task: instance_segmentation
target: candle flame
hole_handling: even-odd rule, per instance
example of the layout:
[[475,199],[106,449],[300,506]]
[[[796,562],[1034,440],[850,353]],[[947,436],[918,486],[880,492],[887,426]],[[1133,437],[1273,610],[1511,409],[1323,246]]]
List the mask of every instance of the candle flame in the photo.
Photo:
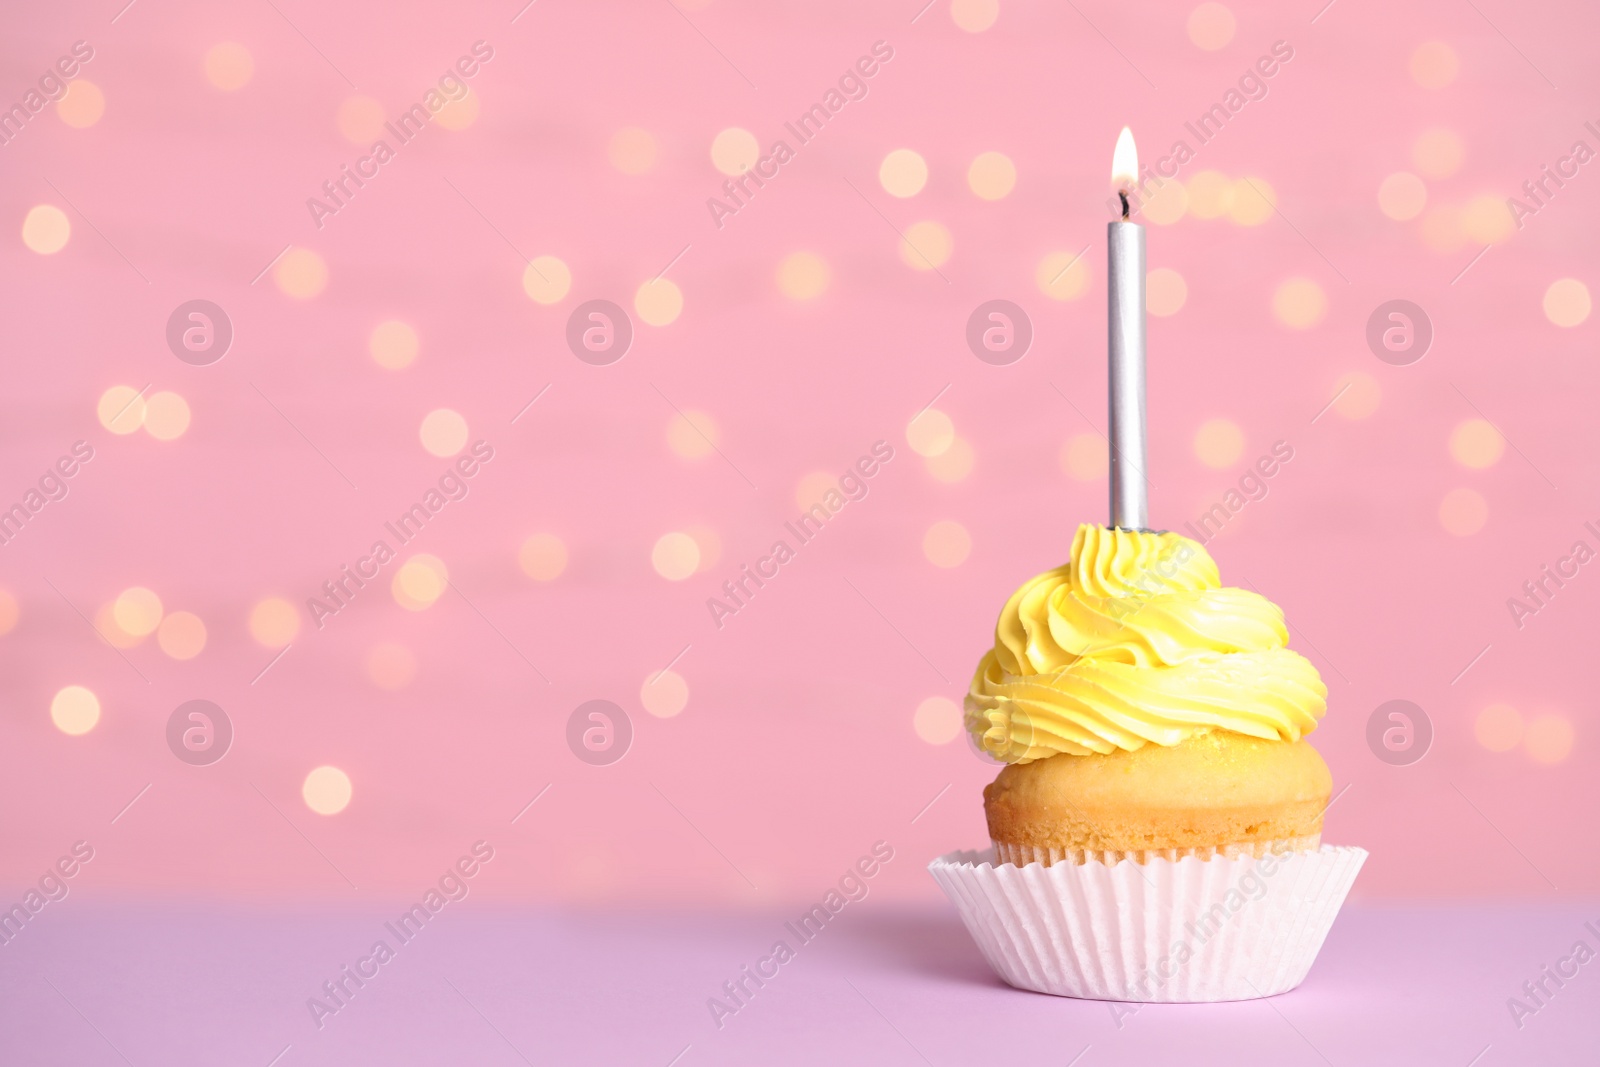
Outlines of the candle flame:
[[1138,165],[1136,148],[1130,128],[1124,127],[1118,137],[1114,151],[1112,170],[1112,182],[1113,190],[1118,192],[1130,190],[1137,184]]

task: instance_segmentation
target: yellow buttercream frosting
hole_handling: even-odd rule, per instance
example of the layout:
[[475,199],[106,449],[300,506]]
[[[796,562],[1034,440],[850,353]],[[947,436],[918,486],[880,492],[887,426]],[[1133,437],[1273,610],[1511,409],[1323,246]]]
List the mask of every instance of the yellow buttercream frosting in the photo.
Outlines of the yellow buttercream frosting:
[[1025,763],[1062,753],[1076,755],[1138,749],[1148,743],[1170,746],[1214,729],[1271,740],[1295,741],[1313,730],[1326,708],[1326,688],[1312,664],[1290,649],[1281,609],[1255,592],[1222,587],[1216,564],[1200,544],[1179,534],[1110,529],[1086,524],[1077,530],[1069,563],[1028,580],[1007,602],[997,623],[994,647],[980,661],[965,702],[966,725],[986,752],[1008,763]]

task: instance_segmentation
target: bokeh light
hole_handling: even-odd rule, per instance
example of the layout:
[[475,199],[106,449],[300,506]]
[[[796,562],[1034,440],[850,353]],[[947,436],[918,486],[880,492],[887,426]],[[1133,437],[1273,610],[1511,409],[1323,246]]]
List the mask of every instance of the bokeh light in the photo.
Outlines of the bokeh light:
[[112,601],[102,605],[96,610],[93,621],[94,628],[112,647],[120,649],[130,649],[136,647],[144,641],[144,635],[131,634],[123,629],[116,620],[116,602]]
[[420,441],[427,452],[439,458],[447,458],[458,454],[466,445],[469,433],[467,421],[462,415],[452,409],[442,408],[429,412],[422,420],[419,430]]
[[1052,299],[1060,301],[1075,300],[1086,292],[1092,275],[1085,255],[1073,252],[1054,252],[1045,256],[1035,270],[1035,281],[1040,291]]
[[88,688],[78,685],[69,685],[59,690],[53,697],[50,708],[51,719],[56,727],[68,735],[77,736],[87,733],[95,727],[101,716],[101,707],[97,696]]
[[65,92],[56,105],[58,115],[65,124],[74,128],[87,128],[96,124],[105,112],[105,97],[98,85],[85,79],[80,78],[69,83]]
[[539,532],[528,537],[519,548],[518,559],[519,565],[524,574],[537,581],[546,582],[554,580],[564,572],[568,561],[568,550],[562,539],[553,533]]
[[21,230],[22,241],[29,250],[42,255],[49,255],[60,251],[69,241],[71,234],[71,224],[65,213],[55,205],[41,204],[30,209],[25,216]]
[[10,633],[16,626],[20,617],[20,604],[17,598],[8,589],[0,588],[0,636]]
[[1525,727],[1521,714],[1509,704],[1492,704],[1481,710],[1475,721],[1474,733],[1479,745],[1492,752],[1505,752],[1515,749],[1521,742]]
[[454,131],[460,131],[471,127],[477,120],[481,112],[481,95],[469,91],[466,95],[448,102],[434,117],[434,121],[442,128]]
[[888,153],[881,162],[879,170],[879,182],[886,192],[898,198],[909,198],[920,192],[927,182],[928,168],[925,159],[912,149],[897,149]]
[[1261,225],[1271,219],[1275,212],[1276,194],[1271,185],[1263,179],[1254,177],[1236,179],[1233,186],[1228,213],[1230,220],[1239,225],[1250,227]]
[[402,690],[416,678],[417,664],[414,654],[405,646],[393,643],[379,643],[368,651],[365,662],[366,673],[370,681],[380,689],[392,692]]
[[1438,513],[1441,524],[1447,532],[1460,537],[1470,536],[1481,530],[1486,523],[1488,515],[1487,501],[1481,494],[1471,488],[1463,487],[1449,491],[1442,499]]
[[1533,717],[1528,723],[1522,741],[1525,752],[1534,762],[1550,765],[1564,761],[1570,753],[1574,742],[1574,728],[1566,717],[1556,714],[1546,714]]
[[1504,439],[1492,424],[1482,419],[1468,419],[1458,424],[1451,433],[1449,439],[1449,450],[1452,457],[1463,466],[1474,469],[1480,469],[1492,466],[1501,459],[1505,446]]
[[613,166],[622,173],[635,176],[647,173],[655,167],[659,147],[654,136],[644,129],[636,127],[627,127],[618,131],[612,136],[608,148],[608,156]]
[[1213,219],[1228,214],[1233,206],[1234,184],[1226,175],[1214,170],[1203,170],[1190,177],[1185,186],[1188,200],[1188,213],[1200,219]]
[[1096,433],[1082,433],[1071,436],[1061,447],[1059,458],[1061,468],[1066,475],[1076,481],[1091,482],[1108,477],[1109,463],[1109,447],[1106,439]]
[[793,300],[804,301],[813,299],[825,292],[829,285],[830,275],[827,263],[818,255],[804,250],[787,256],[780,262],[777,272],[777,284],[782,294]]
[[1364,420],[1376,412],[1381,403],[1382,391],[1380,384],[1373,376],[1364,372],[1354,371],[1341,375],[1334,385],[1335,398],[1332,409],[1340,416],[1353,421]]
[[252,79],[254,71],[253,57],[247,48],[241,44],[229,41],[216,44],[206,52],[203,65],[206,78],[213,86],[224,91],[235,91],[245,86]]
[[941,520],[932,524],[924,534],[922,545],[924,557],[935,566],[946,569],[957,567],[968,558],[972,545],[971,534],[961,523],[951,520]]
[[915,270],[932,271],[948,261],[953,251],[953,238],[949,230],[937,221],[925,220],[914,223],[905,230],[905,235],[899,246],[901,260]]
[[1236,25],[1233,13],[1225,5],[1207,1],[1194,8],[1188,16],[1187,29],[1190,41],[1203,50],[1215,51],[1224,47],[1233,39]]
[[315,813],[326,816],[338,814],[347,807],[353,797],[353,787],[350,777],[342,770],[329,764],[315,768],[307,774],[302,786],[302,797],[307,807]]
[[760,157],[760,148],[756,137],[748,130],[738,127],[729,127],[719,132],[712,141],[710,154],[714,167],[721,173],[730,177],[736,177],[753,167]]
[[1196,432],[1193,443],[1194,454],[1205,465],[1214,469],[1226,469],[1235,466],[1243,452],[1245,439],[1242,429],[1234,422],[1225,418],[1215,418],[1202,423]]
[[270,649],[280,648],[290,643],[297,636],[300,625],[300,615],[294,604],[283,598],[274,596],[262,599],[253,606],[249,616],[248,628],[253,638],[260,644]]
[[164,612],[161,600],[155,592],[145,587],[130,587],[119,595],[113,605],[113,618],[118,628],[130,635],[142,638],[154,632],[161,622]]
[[647,712],[659,718],[671,718],[683,711],[686,706],[689,695],[689,690],[685,678],[669,669],[648,675],[640,688],[640,702]]
[[1174,269],[1162,267],[1148,272],[1146,282],[1147,311],[1158,317],[1166,317],[1176,314],[1185,304],[1187,297],[1187,284],[1182,275]]
[[396,603],[409,611],[421,611],[430,607],[440,599],[448,588],[448,570],[443,560],[431,554],[419,553],[405,561],[396,572],[391,583],[391,593]]
[[1153,182],[1147,187],[1151,194],[1141,203],[1140,218],[1159,225],[1171,225],[1181,220],[1188,211],[1189,199],[1186,188],[1179,180],[1167,179],[1158,186]]
[[908,423],[905,433],[908,445],[919,455],[930,457],[941,455],[950,448],[955,439],[954,423],[947,414],[931,407],[919,413]]
[[974,158],[968,169],[967,178],[969,187],[974,194],[985,200],[999,200],[1010,194],[1015,187],[1017,176],[1015,164],[1008,156],[996,151],[986,151]]
[[1292,329],[1302,330],[1311,328],[1321,322],[1327,312],[1327,299],[1323,290],[1317,283],[1305,278],[1290,278],[1281,283],[1274,292],[1272,306],[1274,317],[1282,324]]
[[370,333],[368,346],[371,357],[382,367],[389,370],[400,370],[414,362],[420,350],[420,341],[415,329],[408,324],[398,320],[388,320],[379,323]]
[[375,142],[383,137],[386,113],[381,103],[374,98],[358,95],[346,98],[340,105],[337,114],[337,124],[342,136],[352,144],[367,149]]
[[1462,211],[1461,224],[1466,234],[1475,244],[1499,244],[1509,240],[1516,231],[1515,219],[1503,197],[1486,194],[1472,199]]
[[309,299],[321,293],[328,282],[328,268],[322,257],[312,250],[303,248],[292,248],[279,259],[274,268],[274,280],[281,292],[294,299]]
[[794,499],[797,507],[802,511],[806,511],[820,502],[828,491],[838,489],[838,474],[822,471],[814,471],[802,477],[797,484]]
[[917,736],[926,743],[934,745],[944,745],[958,737],[963,729],[962,709],[947,697],[935,696],[923,700],[914,711],[913,727]]
[[1591,310],[1591,298],[1587,286],[1577,279],[1563,278],[1552,283],[1545,292],[1542,303],[1544,314],[1551,323],[1564,327],[1573,327],[1585,322]]
[[950,12],[953,22],[961,29],[970,33],[978,33],[989,29],[997,20],[999,12],[999,0],[951,0]]
[[713,418],[704,412],[695,410],[686,410],[681,413],[674,413],[667,423],[666,436],[670,450],[680,458],[695,460],[702,459],[712,454],[720,440],[719,427]]
[[540,255],[531,260],[524,270],[522,277],[523,290],[528,297],[540,304],[548,305],[557,303],[566,297],[571,288],[572,278],[570,269],[564,261],[552,255]]
[[162,620],[157,635],[158,646],[170,657],[182,661],[194,658],[204,649],[207,639],[207,631],[203,621],[196,615],[187,611],[177,611],[169,614]]
[[681,291],[675,283],[665,278],[658,278],[641,284],[635,294],[634,302],[635,310],[643,321],[652,326],[665,326],[678,319],[683,307],[683,297]]
[[654,544],[651,554],[652,566],[658,575],[670,581],[682,581],[695,573],[700,563],[700,548],[694,538],[686,532],[674,531],[662,535]]
[[1422,179],[1411,173],[1402,171],[1391,174],[1380,183],[1377,199],[1381,212],[1390,219],[1397,221],[1408,221],[1421,213],[1427,204],[1427,188]]
[[975,450],[967,440],[958,436],[951,443],[950,447],[938,455],[926,457],[924,461],[926,469],[936,480],[946,483],[960,482],[969,476],[975,465]]
[[1427,42],[1417,47],[1410,56],[1409,71],[1414,82],[1424,88],[1433,89],[1444,88],[1454,81],[1459,71],[1459,60],[1454,50],[1448,45],[1441,42]]
[[167,441],[175,440],[183,435],[190,425],[191,413],[186,400],[179,394],[169,391],[161,391],[153,394],[147,400],[143,426],[150,435],[158,440]]
[[147,405],[140,391],[130,386],[118,385],[107,389],[101,396],[97,404],[97,416],[101,425],[114,434],[125,435],[137,431],[144,423]]

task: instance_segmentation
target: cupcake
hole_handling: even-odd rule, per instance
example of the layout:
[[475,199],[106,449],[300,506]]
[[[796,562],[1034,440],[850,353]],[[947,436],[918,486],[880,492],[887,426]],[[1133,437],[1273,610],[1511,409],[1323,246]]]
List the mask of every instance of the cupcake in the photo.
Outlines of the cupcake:
[[1216,564],[1201,545],[1177,534],[1083,526],[1076,532],[1070,563],[1030,579],[1007,601],[997,624],[994,646],[978,664],[966,702],[966,725],[980,748],[1007,765],[983,792],[992,851],[942,857],[932,868],[1003,978],[1027,989],[1115,1000],[1242,1000],[1283,991],[1302,980],[1366,853],[1321,846],[1322,820],[1331,797],[1332,774],[1306,738],[1325,712],[1327,691],[1313,665],[1290,648],[1281,610],[1256,592],[1222,587]]

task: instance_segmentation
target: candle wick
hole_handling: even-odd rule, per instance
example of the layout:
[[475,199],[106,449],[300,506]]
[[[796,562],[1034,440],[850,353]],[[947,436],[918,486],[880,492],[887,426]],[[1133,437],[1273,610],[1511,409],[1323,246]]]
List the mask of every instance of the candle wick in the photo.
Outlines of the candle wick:
[[1121,204],[1121,217],[1123,221],[1129,220],[1130,210],[1128,195],[1126,190],[1119,190],[1118,194]]

